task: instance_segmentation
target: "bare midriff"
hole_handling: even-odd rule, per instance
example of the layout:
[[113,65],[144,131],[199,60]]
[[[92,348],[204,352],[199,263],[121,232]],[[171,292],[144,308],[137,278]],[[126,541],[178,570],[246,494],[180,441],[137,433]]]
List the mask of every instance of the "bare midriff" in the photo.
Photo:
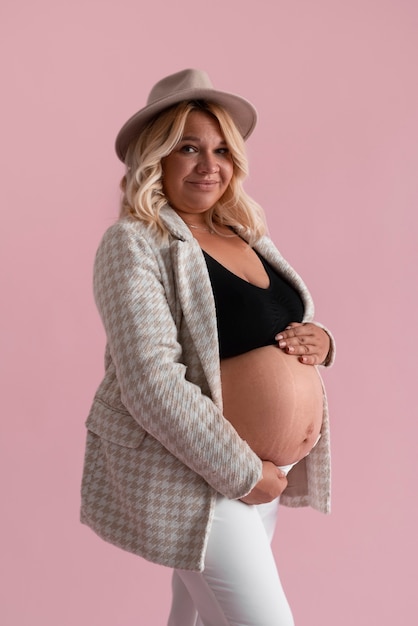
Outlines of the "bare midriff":
[[224,406],[224,415],[232,424],[240,435],[250,446],[262,460],[269,460],[279,466],[297,462],[308,454],[316,442],[321,429],[323,413],[323,395],[322,384],[316,367],[299,362],[296,356],[286,354],[276,346],[272,345],[253,350],[238,356],[221,360],[222,391]]

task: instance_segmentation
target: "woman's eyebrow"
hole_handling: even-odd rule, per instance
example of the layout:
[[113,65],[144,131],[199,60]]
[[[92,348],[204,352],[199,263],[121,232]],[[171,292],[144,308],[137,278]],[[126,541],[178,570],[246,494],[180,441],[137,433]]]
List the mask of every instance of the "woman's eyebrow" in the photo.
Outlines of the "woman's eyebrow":
[[199,138],[194,136],[188,135],[187,136],[183,136],[181,139],[181,141],[192,141],[199,142],[200,140]]
[[[188,141],[201,142],[201,139],[198,137],[190,135],[186,135],[188,136],[183,136],[180,141],[182,142],[184,141]],[[222,140],[218,143],[221,145],[226,145],[226,141],[224,140]]]

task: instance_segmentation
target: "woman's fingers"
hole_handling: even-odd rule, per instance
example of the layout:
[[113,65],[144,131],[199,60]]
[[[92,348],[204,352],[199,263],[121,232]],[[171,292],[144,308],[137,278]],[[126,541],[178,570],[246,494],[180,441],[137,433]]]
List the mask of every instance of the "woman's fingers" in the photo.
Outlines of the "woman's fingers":
[[302,363],[314,365],[323,362],[329,350],[329,338],[326,332],[318,326],[312,323],[291,323],[285,330],[278,334],[275,338],[278,342],[278,347],[287,353],[297,356]]

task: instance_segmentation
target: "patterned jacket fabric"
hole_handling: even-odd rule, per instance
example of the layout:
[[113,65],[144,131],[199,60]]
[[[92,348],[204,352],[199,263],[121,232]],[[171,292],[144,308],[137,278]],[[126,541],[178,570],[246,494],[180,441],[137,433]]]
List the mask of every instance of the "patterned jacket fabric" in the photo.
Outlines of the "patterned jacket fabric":
[[[87,438],[82,487],[81,521],[89,526],[104,540],[156,563],[172,567],[202,571],[207,540],[217,491],[230,499],[238,499],[249,493],[261,477],[262,463],[223,416],[215,304],[205,261],[199,245],[181,219],[168,205],[161,213],[170,234],[166,241],[150,233],[142,222],[129,218],[121,219],[106,231],[97,253],[94,274],[94,293],[106,332],[105,376],[96,393],[87,422]],[[330,506],[330,467],[328,414],[325,401],[322,437],[310,455],[290,472],[288,486],[280,501],[289,506],[310,506],[327,513]],[[305,307],[305,322],[313,319],[313,302],[304,284],[266,236],[254,248],[298,289]]]

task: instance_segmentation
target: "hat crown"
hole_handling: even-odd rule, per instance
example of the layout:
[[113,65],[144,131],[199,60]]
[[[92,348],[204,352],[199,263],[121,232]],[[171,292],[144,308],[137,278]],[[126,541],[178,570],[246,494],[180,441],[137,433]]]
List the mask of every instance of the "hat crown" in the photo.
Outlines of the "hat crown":
[[177,93],[179,94],[183,91],[197,90],[202,89],[214,89],[208,75],[204,71],[195,69],[186,69],[166,77],[155,84],[150,93],[147,102],[147,106],[155,103],[161,100]]

